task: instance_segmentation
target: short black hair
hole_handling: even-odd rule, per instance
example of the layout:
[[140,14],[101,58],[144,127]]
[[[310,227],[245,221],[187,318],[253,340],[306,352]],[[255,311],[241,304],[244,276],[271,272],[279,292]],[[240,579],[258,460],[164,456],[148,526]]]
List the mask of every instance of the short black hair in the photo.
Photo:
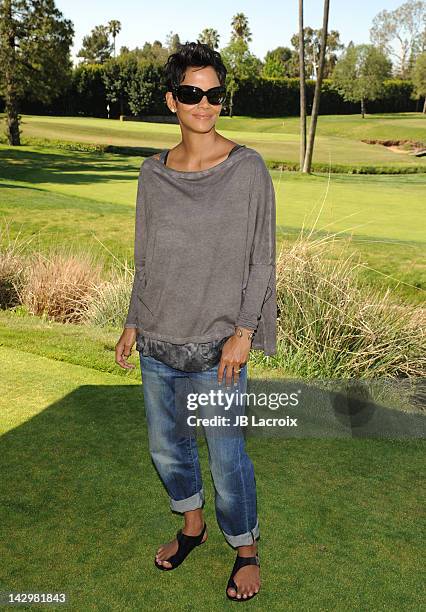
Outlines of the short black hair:
[[191,66],[203,67],[212,66],[215,70],[219,79],[220,85],[224,85],[227,72],[226,68],[221,59],[220,53],[211,48],[208,44],[201,43],[197,38],[197,42],[187,42],[179,46],[177,51],[169,56],[165,65],[164,70],[165,83],[168,91],[172,91],[173,87],[177,87],[184,80],[187,68]]

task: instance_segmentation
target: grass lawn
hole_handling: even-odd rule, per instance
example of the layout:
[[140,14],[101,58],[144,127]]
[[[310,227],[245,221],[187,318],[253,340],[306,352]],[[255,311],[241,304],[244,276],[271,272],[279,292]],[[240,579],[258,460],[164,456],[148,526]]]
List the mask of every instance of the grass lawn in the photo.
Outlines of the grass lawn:
[[[150,458],[137,352],[129,359],[138,367],[124,372],[114,362],[114,348],[121,330],[53,323],[18,313],[0,311],[0,436],[0,477],[7,485],[1,496],[0,523],[4,531],[0,570],[0,590],[67,592],[72,610],[221,610],[228,605],[224,590],[236,555],[219,531],[214,512],[214,492],[204,438],[198,440],[206,494],[205,516],[209,529],[208,543],[195,551],[175,573],[158,572],[153,561],[157,546],[173,538],[182,524],[180,515],[170,512],[168,498]],[[259,542],[262,582],[260,594],[248,605],[257,610],[422,610],[421,548],[421,515],[424,504],[419,495],[424,453],[424,440],[356,439],[280,439],[248,437],[247,449],[255,465],[261,538]],[[0,144],[0,213],[3,227],[7,221],[11,236],[34,238],[28,248],[43,250],[55,242],[98,252],[107,269],[114,259],[133,258],[135,196],[141,157],[73,152],[30,145],[12,149]],[[353,233],[353,244],[367,266],[363,275],[373,287],[393,287],[396,298],[416,303],[422,301],[425,276],[423,206],[426,174],[387,176],[303,174],[271,171],[277,198],[277,245],[293,242],[302,225],[320,232]],[[424,141],[425,117],[418,113],[384,116],[320,117],[315,159],[340,163],[412,164],[413,158],[360,142],[361,138],[409,138]],[[95,142],[157,149],[174,145],[180,139],[177,126],[86,119],[24,116],[24,136]],[[253,147],[270,160],[298,159],[298,118],[260,119],[221,118],[217,127],[224,135]],[[266,372],[249,365],[249,379],[264,377]]]
[[[111,256],[100,246],[99,241],[118,258],[133,258],[134,212],[138,173],[142,157],[77,152],[23,146],[16,150],[0,144],[0,214],[9,221],[13,235],[20,230],[23,236],[37,235],[36,244],[41,248],[54,241],[70,242],[98,251],[107,263]],[[397,297],[419,303],[424,297],[417,287],[425,287],[425,269],[421,262],[426,232],[423,224],[419,223],[423,212],[423,195],[426,184],[426,174],[400,175],[363,175],[313,174],[308,176],[276,170],[271,172],[275,188],[277,204],[277,232],[278,248],[282,241],[293,241],[302,226],[309,229],[315,227],[318,232],[341,232],[343,236],[353,235],[353,247],[360,252],[367,267],[363,275],[367,281],[383,289],[389,286],[395,289]]]
[[[364,139],[409,139],[426,143],[426,116],[421,113],[401,113],[397,114],[366,115],[365,120],[359,115],[319,115],[313,161],[333,164],[401,166],[424,165],[426,170],[426,158],[417,158],[404,153],[397,153],[381,145],[373,145],[360,142]],[[57,117],[24,115],[22,121],[22,137],[55,139],[151,149],[153,153],[160,148],[170,148],[180,141],[179,125],[142,122],[123,122],[98,118]],[[254,148],[268,161],[299,161],[299,117],[264,118],[259,119],[242,116],[231,117],[219,117],[216,127],[226,137]],[[309,128],[310,117],[307,122]]]
[[[210,535],[205,547],[196,550],[175,573],[159,572],[152,563],[156,547],[172,538],[182,523],[180,516],[169,511],[168,498],[150,458],[140,382],[117,375],[27,352],[24,345],[20,348],[0,347],[3,374],[0,384],[3,435],[0,439],[0,475],[7,486],[2,495],[0,522],[4,533],[1,562],[1,589],[67,592],[72,610],[98,610],[149,609],[160,606],[164,610],[217,610],[229,605],[224,592],[235,554],[219,530],[214,511],[214,491],[208,467],[207,448],[203,437],[198,440],[206,494],[205,516]],[[423,441],[356,439],[300,440],[247,438],[247,449],[255,465],[261,535],[259,546],[263,587],[251,606],[260,610],[415,610],[422,608],[420,572],[422,503],[418,495],[424,452]],[[56,338],[61,345],[59,326]]]

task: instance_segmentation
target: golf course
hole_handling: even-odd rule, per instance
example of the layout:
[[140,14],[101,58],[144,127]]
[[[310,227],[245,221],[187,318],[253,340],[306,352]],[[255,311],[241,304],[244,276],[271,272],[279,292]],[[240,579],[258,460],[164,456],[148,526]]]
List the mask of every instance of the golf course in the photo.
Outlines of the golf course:
[[[210,528],[208,543],[174,573],[157,572],[152,556],[168,531],[172,536],[181,525],[177,515],[170,514],[167,495],[150,460],[137,351],[128,359],[136,368],[124,371],[114,361],[114,348],[121,334],[132,283],[135,208],[138,174],[144,158],[180,142],[180,128],[175,124],[76,117],[22,115],[22,146],[12,147],[0,140],[0,197],[2,258],[12,267],[36,254],[41,263],[65,253],[89,270],[96,261],[96,287],[109,286],[96,312],[86,305],[91,318],[72,321],[36,309],[34,296],[28,292],[26,302],[0,309],[1,472],[10,480],[1,520],[15,536],[2,555],[2,565],[8,569],[8,588],[14,588],[13,576],[25,576],[26,586],[19,580],[19,590],[69,592],[71,609],[99,610],[150,609],[160,602],[162,610],[223,610],[224,589],[233,558],[215,523],[213,485],[209,474],[206,441],[199,439],[200,459],[205,475],[206,521]],[[259,545],[264,593],[250,604],[252,609],[293,610],[420,610],[424,605],[419,584],[423,504],[419,494],[424,451],[423,439],[358,438],[349,427],[344,438],[247,438],[247,449],[256,467],[261,537]],[[277,253],[287,253],[303,234],[316,242],[337,235],[324,256],[329,263],[337,262],[342,245],[360,259],[355,275],[366,295],[388,296],[394,308],[424,310],[426,283],[425,245],[426,157],[412,155],[414,145],[426,147],[426,114],[396,113],[387,115],[319,115],[311,175],[288,169],[299,162],[299,117],[221,117],[215,127],[223,136],[259,151],[269,168],[276,194]],[[250,357],[248,375],[258,380],[299,376],[296,352],[281,361]],[[398,350],[404,352],[404,335],[398,336]],[[367,144],[368,139],[399,144]],[[197,575],[210,574],[200,587]],[[222,563],[228,554],[230,567]]]

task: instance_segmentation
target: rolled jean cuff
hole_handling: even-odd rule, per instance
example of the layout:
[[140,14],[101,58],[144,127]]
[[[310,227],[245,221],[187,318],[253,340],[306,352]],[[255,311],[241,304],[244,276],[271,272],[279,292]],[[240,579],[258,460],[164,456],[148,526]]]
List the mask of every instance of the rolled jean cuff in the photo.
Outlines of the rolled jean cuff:
[[222,530],[223,534],[230,545],[235,548],[241,546],[250,545],[254,543],[259,537],[259,523],[257,519],[255,527],[251,530],[243,534],[237,535],[233,535],[227,534]]
[[204,491],[202,487],[201,490],[193,495],[187,498],[180,500],[175,500],[170,497],[170,505],[171,509],[177,512],[181,513],[203,507],[204,499]]

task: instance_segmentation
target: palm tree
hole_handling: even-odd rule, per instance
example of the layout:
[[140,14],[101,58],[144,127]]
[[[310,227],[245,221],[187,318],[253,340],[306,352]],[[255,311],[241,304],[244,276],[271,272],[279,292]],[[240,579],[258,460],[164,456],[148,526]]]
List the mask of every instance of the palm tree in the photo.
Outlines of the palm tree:
[[327,35],[329,11],[329,0],[324,0],[323,25],[321,36],[321,43],[320,56],[312,110],[309,134],[303,169],[303,173],[311,173],[311,168],[313,151],[316,127],[318,115],[320,97],[325,61],[325,54],[327,42]]
[[242,13],[238,13],[232,18],[231,23],[231,27],[233,28],[233,32],[230,38],[240,38],[246,41],[251,41],[251,33],[249,29],[247,17]]
[[115,41],[116,37],[119,33],[121,30],[121,22],[117,20],[110,20],[108,24],[108,29],[113,38],[114,59],[116,55],[116,48]]
[[198,42],[209,45],[213,49],[217,49],[219,45],[219,35],[216,29],[209,28],[205,28],[198,37]]

